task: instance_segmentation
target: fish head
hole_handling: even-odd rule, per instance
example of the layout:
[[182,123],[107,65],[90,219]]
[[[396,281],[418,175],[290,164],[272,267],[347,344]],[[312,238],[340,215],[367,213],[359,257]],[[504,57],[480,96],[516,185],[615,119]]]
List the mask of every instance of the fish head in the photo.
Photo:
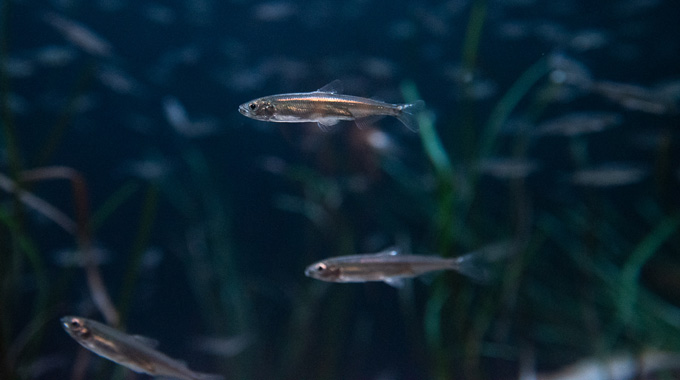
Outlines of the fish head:
[[305,271],[305,275],[319,280],[326,281],[335,282],[340,280],[341,274],[341,268],[335,265],[327,263],[322,261],[323,262],[318,262],[307,267]]
[[87,321],[83,318],[72,316],[66,316],[60,319],[62,326],[66,331],[70,335],[77,340],[84,341],[88,339],[92,336],[92,332],[88,326]]
[[271,119],[275,116],[276,110],[274,103],[270,100],[266,98],[259,98],[243,104],[239,105],[239,112],[245,116],[251,118],[258,120],[267,121]]

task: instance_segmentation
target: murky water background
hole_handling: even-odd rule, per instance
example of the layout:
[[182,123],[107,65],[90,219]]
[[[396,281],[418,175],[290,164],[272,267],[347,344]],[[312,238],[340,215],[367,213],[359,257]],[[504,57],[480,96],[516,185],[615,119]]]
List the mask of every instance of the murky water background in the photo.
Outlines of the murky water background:
[[[59,326],[62,315],[80,315],[160,340],[160,350],[202,372],[220,373],[229,379],[506,379],[535,374],[563,379],[560,368],[591,357],[604,364],[614,355],[632,355],[621,362],[639,363],[653,350],[673,354],[680,351],[679,204],[680,9],[674,1],[639,0],[609,1],[456,0],[439,2],[377,1],[247,1],[6,0],[1,3],[0,266],[0,379],[131,378],[132,374],[81,349]],[[304,276],[305,266],[327,257],[378,251],[394,245],[409,253],[456,256],[499,242],[507,242],[514,253],[492,265],[496,279],[482,286],[452,272],[426,276],[398,289],[382,283],[350,284],[324,283]],[[361,128],[344,121],[327,133],[314,124],[265,123],[242,117],[236,107],[253,98],[280,93],[313,91],[338,78],[347,93],[397,103],[425,100],[418,134],[389,117]],[[677,361],[653,358],[652,373],[677,377]]]

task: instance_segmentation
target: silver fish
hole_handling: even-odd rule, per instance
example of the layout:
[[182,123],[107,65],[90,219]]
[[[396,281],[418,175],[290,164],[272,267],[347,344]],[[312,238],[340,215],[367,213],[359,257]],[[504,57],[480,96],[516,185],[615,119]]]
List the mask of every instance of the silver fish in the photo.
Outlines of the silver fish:
[[239,106],[239,112],[245,116],[263,121],[297,123],[304,122],[316,122],[323,131],[343,120],[349,120],[361,123],[362,119],[389,116],[395,117],[412,131],[418,131],[418,125],[415,115],[424,108],[424,102],[420,100],[409,104],[392,104],[366,98],[341,94],[342,86],[340,80],[336,80],[314,92],[273,95],[256,99]]
[[95,353],[139,373],[144,373],[154,376],[164,376],[186,380],[213,380],[224,379],[219,375],[199,373],[190,370],[183,362],[173,359],[154,349],[157,344],[154,340],[140,336],[130,335],[98,322],[84,318],[72,316],[66,316],[60,319],[65,331],[82,346]]
[[358,282],[381,281],[393,286],[399,287],[403,285],[404,279],[416,277],[430,272],[446,270],[454,270],[479,282],[487,282],[490,278],[488,263],[503,257],[509,251],[506,245],[494,245],[456,258],[446,258],[435,256],[400,254],[395,249],[389,249],[379,253],[342,256],[322,260],[307,267],[305,271],[305,275],[319,280],[331,282]]

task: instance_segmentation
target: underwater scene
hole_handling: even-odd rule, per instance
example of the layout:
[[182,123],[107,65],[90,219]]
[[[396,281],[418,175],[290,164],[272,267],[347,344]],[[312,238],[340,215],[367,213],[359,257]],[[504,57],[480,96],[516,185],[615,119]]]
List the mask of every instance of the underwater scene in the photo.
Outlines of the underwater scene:
[[0,379],[349,379],[363,380],[680,379],[680,2],[669,0],[447,0],[441,1],[315,0],[0,0]]

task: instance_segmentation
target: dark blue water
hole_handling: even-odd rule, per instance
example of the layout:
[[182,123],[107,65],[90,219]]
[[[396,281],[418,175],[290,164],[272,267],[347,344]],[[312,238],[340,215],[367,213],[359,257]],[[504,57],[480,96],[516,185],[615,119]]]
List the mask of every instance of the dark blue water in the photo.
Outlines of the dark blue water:
[[[2,259],[0,378],[122,378],[121,368],[95,356],[88,358],[57,322],[65,314],[112,323],[92,298],[92,285],[76,254],[91,245],[104,256],[96,265],[126,331],[159,339],[161,351],[187,362],[192,369],[240,379],[483,379],[517,378],[522,365],[542,375],[591,356],[604,360],[613,352],[680,351],[680,324],[672,317],[680,305],[679,220],[680,9],[674,1],[550,1],[453,0],[448,2],[289,0],[259,2],[198,0],[156,2],[116,0],[4,1],[1,10],[2,112],[0,146],[0,254]],[[426,275],[398,289],[382,283],[335,284],[304,277],[305,266],[328,257],[378,251],[393,245],[413,254],[456,256],[499,242],[508,244],[506,258],[491,264],[495,279],[483,286],[453,272]],[[243,117],[236,107],[254,98],[281,93],[313,91],[338,78],[347,94],[401,103],[420,98],[426,102],[420,133],[413,133],[390,116],[360,128],[343,121],[325,133],[314,123],[268,123]],[[50,218],[50,210],[19,197],[15,184],[87,227],[67,232]],[[55,167],[71,168],[85,179],[86,191],[74,197],[70,180],[55,175]],[[433,144],[444,151],[447,170],[433,160]],[[25,180],[36,168],[49,168],[37,181]],[[222,350],[208,344],[214,338],[224,344]]]

